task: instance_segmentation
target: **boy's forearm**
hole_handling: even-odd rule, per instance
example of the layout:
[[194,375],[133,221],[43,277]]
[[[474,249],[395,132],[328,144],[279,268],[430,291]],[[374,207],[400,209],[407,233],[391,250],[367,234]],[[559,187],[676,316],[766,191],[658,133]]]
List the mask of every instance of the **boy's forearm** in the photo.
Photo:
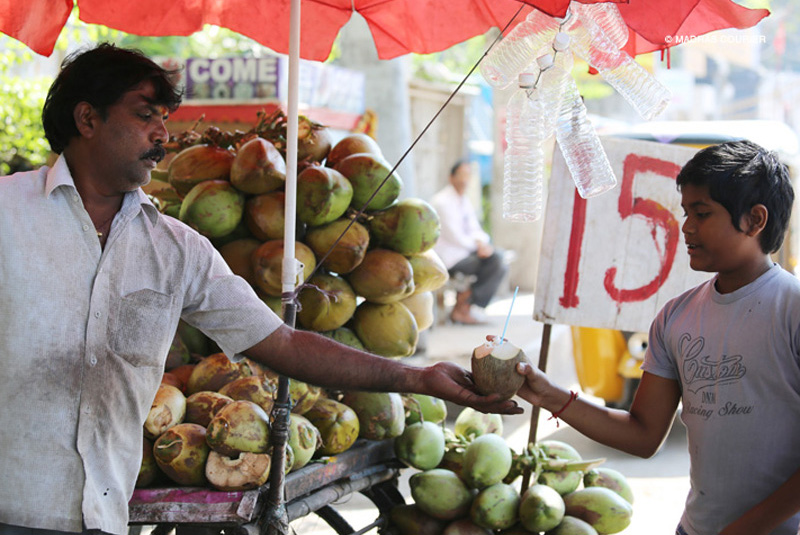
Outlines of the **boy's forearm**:
[[534,374],[536,378],[529,377],[528,388],[524,388],[519,392],[522,398],[549,411],[589,438],[608,446],[637,456],[648,457],[656,453],[670,430],[678,404],[680,394],[675,382],[645,374],[630,412],[603,407],[581,398],[570,401],[570,391],[552,383],[543,375]]
[[738,519],[723,530],[719,535],[733,535],[746,534],[751,535],[768,534],[800,510],[800,469],[799,469],[767,498],[748,511]]

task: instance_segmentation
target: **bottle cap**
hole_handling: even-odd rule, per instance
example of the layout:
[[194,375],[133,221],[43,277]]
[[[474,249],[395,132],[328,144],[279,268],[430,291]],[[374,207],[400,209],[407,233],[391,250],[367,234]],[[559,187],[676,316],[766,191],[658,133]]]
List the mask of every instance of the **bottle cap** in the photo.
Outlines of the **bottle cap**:
[[570,39],[570,35],[564,32],[558,32],[554,38],[553,47],[556,51],[560,52],[565,50],[569,47]]
[[541,70],[545,70],[553,65],[553,56],[548,53],[537,58],[537,64]]
[[534,86],[536,79],[536,77],[534,73],[525,72],[519,74],[518,81],[518,86]]

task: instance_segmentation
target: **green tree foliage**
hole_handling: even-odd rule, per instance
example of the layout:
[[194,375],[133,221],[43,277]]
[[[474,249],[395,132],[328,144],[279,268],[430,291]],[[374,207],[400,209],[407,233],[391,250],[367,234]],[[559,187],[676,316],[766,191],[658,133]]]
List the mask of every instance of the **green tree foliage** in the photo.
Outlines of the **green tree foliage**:
[[26,60],[30,61],[33,54],[22,45],[8,38],[2,38],[6,42],[0,51],[0,93],[3,97],[0,101],[0,176],[19,169],[22,163],[34,166],[43,165],[50,150],[41,125],[41,110],[50,80],[42,77],[30,78],[23,78],[14,74],[14,67]]

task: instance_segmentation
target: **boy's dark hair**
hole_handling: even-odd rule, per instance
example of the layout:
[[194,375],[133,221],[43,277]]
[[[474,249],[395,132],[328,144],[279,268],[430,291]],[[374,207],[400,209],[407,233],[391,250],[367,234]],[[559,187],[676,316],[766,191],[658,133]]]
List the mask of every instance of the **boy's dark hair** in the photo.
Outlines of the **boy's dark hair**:
[[678,189],[687,184],[708,187],[710,197],[724,207],[730,214],[734,228],[741,232],[740,223],[742,216],[748,214],[753,205],[762,204],[768,209],[767,224],[760,236],[760,244],[764,253],[773,253],[780,248],[789,223],[794,195],[788,168],[778,160],[777,155],[750,141],[740,140],[708,147],[700,151],[684,165],[677,177]]
[[72,54],[63,61],[61,71],[49,89],[42,113],[42,118],[45,135],[54,153],[61,153],[72,137],[80,136],[73,117],[75,106],[81,102],[89,102],[106,120],[108,107],[114,104],[127,92],[147,79],[153,83],[155,91],[154,104],[163,105],[173,112],[180,105],[183,91],[176,85],[177,72],[164,69],[137,50],[119,48],[110,43],[101,43],[97,47]]

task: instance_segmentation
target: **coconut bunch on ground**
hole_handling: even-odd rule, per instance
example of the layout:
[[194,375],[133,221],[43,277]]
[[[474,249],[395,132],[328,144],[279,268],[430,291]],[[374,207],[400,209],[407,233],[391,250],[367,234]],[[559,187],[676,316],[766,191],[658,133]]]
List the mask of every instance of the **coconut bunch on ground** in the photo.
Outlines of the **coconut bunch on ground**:
[[[546,440],[530,445],[522,452],[514,452],[502,437],[502,418],[498,415],[487,415],[465,408],[457,417],[453,430],[427,422],[409,425],[395,443],[398,458],[417,471],[408,481],[414,503],[395,507],[391,512],[388,533],[396,535],[488,535],[492,534],[527,535],[531,533],[553,535],[600,535],[618,533],[631,523],[633,494],[625,477],[615,470],[599,466],[604,460],[583,460],[577,450],[565,442]],[[524,471],[529,473],[531,483],[523,493],[515,484]]]
[[[385,357],[404,357],[414,354],[420,333],[433,324],[434,292],[448,280],[447,269],[432,249],[441,231],[438,216],[426,200],[402,197],[403,181],[386,160],[376,141],[365,134],[349,134],[334,144],[327,128],[301,115],[298,137],[297,222],[296,256],[303,265],[302,279],[309,283],[298,292],[297,327],[323,333],[345,343]],[[151,196],[162,212],[177,217],[211,240],[234,272],[246,279],[273,310],[280,311],[284,229],[286,116],[280,110],[269,116],[261,115],[250,132],[224,132],[212,127],[202,134],[191,131],[174,136],[168,145],[176,153],[164,173],[155,172]]]

